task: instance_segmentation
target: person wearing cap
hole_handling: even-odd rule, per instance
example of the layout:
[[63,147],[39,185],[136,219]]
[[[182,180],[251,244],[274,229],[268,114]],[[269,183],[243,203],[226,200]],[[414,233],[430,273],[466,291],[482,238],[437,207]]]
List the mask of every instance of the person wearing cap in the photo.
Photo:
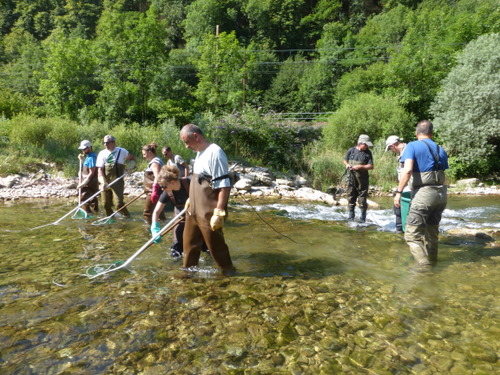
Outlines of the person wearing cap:
[[[124,206],[124,188],[125,184],[123,179],[115,183],[108,189],[106,186],[125,173],[125,162],[129,161],[128,167],[131,169],[135,166],[135,159],[133,155],[129,153],[126,149],[116,146],[116,141],[114,137],[110,135],[106,135],[103,141],[106,148],[98,153],[96,164],[98,171],[98,177],[101,190],[103,189],[102,197],[107,217],[113,213],[113,200],[116,200],[116,208],[117,210]],[[119,212],[128,218],[130,215],[126,207]]]
[[[407,144],[401,141],[404,140],[395,135],[390,135],[386,140],[386,145],[385,152],[390,150],[397,154],[398,158],[397,171],[398,177],[398,181],[400,181],[403,168],[403,164],[400,159],[403,152]],[[396,233],[403,233],[402,221],[401,212],[401,207],[393,206],[393,211],[396,217]]]
[[348,209],[349,213],[348,220],[351,221],[355,219],[355,212],[356,200],[361,208],[360,222],[365,223],[368,204],[367,203],[367,199],[369,187],[369,176],[368,171],[374,169],[373,157],[369,147],[374,147],[369,136],[362,133],[358,138],[357,145],[348,150],[343,161],[344,165],[351,171],[351,181],[347,191],[348,199]]
[[190,185],[189,198],[186,204],[186,220],[183,238],[183,266],[187,268],[197,266],[203,246],[205,242],[213,259],[226,275],[234,272],[234,268],[222,229],[227,216],[227,206],[231,188],[231,184],[228,173],[228,163],[226,154],[218,145],[211,143],[205,138],[200,128],[193,124],[187,124],[181,129],[180,136],[186,147],[197,152],[196,158],[193,167],[193,174]]
[[[98,192],[99,188],[98,180],[98,176],[96,164],[96,155],[92,148],[92,143],[87,140],[83,140],[78,148],[81,152],[78,157],[83,163],[81,170],[79,171],[80,175],[80,182],[76,189],[81,190],[81,201],[83,202],[90,198],[93,195]],[[92,209],[96,214],[98,211],[98,200],[96,196],[94,199],[82,206],[82,208],[88,215],[92,215]]]
[[427,120],[422,120],[416,126],[416,133],[417,141],[408,143],[400,159],[404,166],[393,203],[397,207],[401,207],[400,201],[403,190],[408,183],[412,193],[412,201],[406,221],[405,240],[410,247],[410,251],[419,267],[426,269],[437,262],[438,252],[438,241],[439,225],[442,215],[447,203],[447,187],[445,183],[445,170],[449,168],[447,153],[431,139],[433,134],[433,124]]

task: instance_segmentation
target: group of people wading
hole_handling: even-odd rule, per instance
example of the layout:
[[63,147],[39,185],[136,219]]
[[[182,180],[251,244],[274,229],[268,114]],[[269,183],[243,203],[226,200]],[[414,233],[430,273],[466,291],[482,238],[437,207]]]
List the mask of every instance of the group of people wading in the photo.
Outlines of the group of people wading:
[[[404,237],[417,264],[422,271],[437,262],[439,225],[442,215],[447,203],[447,187],[445,183],[445,171],[448,167],[448,157],[446,152],[431,139],[433,134],[433,124],[427,120],[422,120],[416,126],[415,133],[417,140],[406,144],[397,135],[392,135],[387,138],[385,151],[391,150],[398,155],[398,185],[394,199],[394,212],[396,216],[396,233],[403,233],[401,213],[401,198],[404,191],[411,191],[411,204],[406,221]],[[355,214],[356,200],[361,210],[359,222],[366,222],[367,200],[369,185],[369,178],[368,171],[374,168],[372,153],[369,149],[373,145],[368,135],[363,134],[358,137],[357,145],[348,150],[343,162],[350,172],[350,183],[347,191],[348,199],[348,220],[355,220]]]
[[[186,208],[185,220],[174,229],[174,242],[171,248],[172,256],[182,256],[184,268],[197,266],[202,251],[208,251],[225,275],[235,271],[222,230],[227,216],[227,206],[231,188],[227,156],[221,148],[207,140],[199,127],[189,123],[179,133],[185,147],[197,152],[191,176],[188,164],[168,147],[163,147],[162,154],[166,159],[167,164],[156,154],[157,144],[153,143],[142,147],[142,155],[148,162],[144,175],[144,190],[146,197],[144,208],[144,218],[150,226],[153,237],[157,237],[161,229],[159,221],[163,219],[165,205],[172,202],[176,215]],[[439,223],[447,202],[447,190],[444,172],[448,167],[448,158],[446,152],[432,140],[433,124],[425,119],[416,125],[416,141],[406,144],[397,136],[393,135],[387,138],[385,151],[390,150],[398,154],[398,176],[399,182],[394,199],[397,232],[403,233],[401,222],[401,196],[405,188],[411,190],[412,203],[406,220],[405,239],[418,265],[425,268],[437,262]],[[100,190],[107,216],[113,214],[113,204],[125,216],[129,216],[123,201],[124,181],[114,181],[125,174],[126,166],[131,170],[136,162],[134,156],[124,149],[116,146],[116,139],[107,134],[104,138],[104,149],[96,156],[89,141],[82,141],[79,148],[82,152],[80,174],[81,201],[85,201]],[[374,168],[372,153],[369,148],[373,146],[369,136],[361,134],[356,145],[348,150],[343,162],[351,175],[348,193],[348,220],[355,220],[356,201],[361,209],[360,222],[366,221],[369,180],[368,171]],[[98,202],[96,198],[81,206],[89,215],[98,212]],[[154,242],[160,242],[160,236]]]
[[[184,268],[197,266],[202,251],[207,251],[225,274],[233,273],[234,268],[222,230],[227,214],[227,207],[231,186],[229,177],[227,156],[221,148],[207,140],[199,127],[193,124],[188,124],[181,129],[180,136],[186,147],[197,152],[191,176],[188,164],[180,156],[173,153],[170,147],[164,147],[162,151],[166,164],[157,154],[157,143],[146,144],[142,149],[142,155],[148,163],[144,173],[144,192],[146,196],[143,215],[145,220],[151,227],[151,234],[157,238],[154,242],[159,242],[162,238],[157,236],[161,229],[159,221],[165,218],[163,211],[166,204],[172,203],[177,214],[186,208],[185,219],[174,228],[174,241],[171,248],[171,255],[178,257],[182,255]],[[87,202],[85,201],[100,191],[107,216],[113,215],[113,206],[125,217],[131,216],[124,205],[124,182],[122,176],[135,166],[135,157],[123,148],[116,146],[116,139],[110,135],[106,135],[103,141],[105,148],[96,156],[90,141],[86,140],[82,141],[79,148],[82,152],[79,156],[81,162],[80,175],[80,182],[77,188],[81,190],[81,200],[86,203],[81,207],[88,215],[97,214],[99,207],[97,198]]]

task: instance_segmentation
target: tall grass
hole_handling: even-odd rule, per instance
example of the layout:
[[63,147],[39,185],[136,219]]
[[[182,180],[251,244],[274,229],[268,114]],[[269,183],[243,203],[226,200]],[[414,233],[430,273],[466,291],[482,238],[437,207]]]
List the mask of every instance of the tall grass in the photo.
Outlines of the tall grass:
[[[309,171],[312,181],[314,187],[324,191],[333,186],[337,185],[345,169],[343,162],[347,150],[339,150],[330,148],[323,141],[317,141],[304,149],[304,159]],[[396,170],[397,164],[397,159],[395,154],[391,152],[384,153],[385,147],[384,140],[378,140],[371,149],[374,161],[374,169],[369,171],[370,177],[370,185],[376,185],[382,188],[382,190],[389,190],[397,185],[397,174]]]
[[69,177],[77,175],[79,163],[77,157],[79,152],[78,147],[81,140],[86,139],[93,143],[93,149],[96,153],[103,149],[103,137],[108,134],[115,136],[118,146],[125,148],[135,156],[138,162],[138,169],[144,168],[146,164],[141,155],[141,150],[144,145],[155,142],[159,145],[158,154],[161,155],[161,148],[168,145],[177,153],[182,155],[188,161],[194,154],[185,148],[179,137],[179,129],[175,126],[173,121],[166,121],[160,125],[150,126],[141,126],[137,124],[119,124],[114,126],[109,124],[94,122],[84,125],[66,119],[56,118],[41,118],[22,115],[8,120],[0,120],[0,153],[2,157],[0,163],[0,176],[15,173],[35,172],[42,168],[49,171],[62,170],[65,176]]

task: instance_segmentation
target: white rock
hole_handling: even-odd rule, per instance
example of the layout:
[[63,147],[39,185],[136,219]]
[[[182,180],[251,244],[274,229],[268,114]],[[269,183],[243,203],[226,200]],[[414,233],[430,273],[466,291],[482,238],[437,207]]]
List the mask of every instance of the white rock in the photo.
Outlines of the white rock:
[[252,187],[252,180],[245,178],[239,180],[234,184],[234,188],[235,188],[238,190],[243,190],[247,191],[251,189]]

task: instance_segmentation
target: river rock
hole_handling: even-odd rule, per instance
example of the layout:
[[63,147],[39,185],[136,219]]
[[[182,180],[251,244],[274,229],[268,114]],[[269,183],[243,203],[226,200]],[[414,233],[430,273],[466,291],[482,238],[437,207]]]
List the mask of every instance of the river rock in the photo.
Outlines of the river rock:
[[248,191],[252,188],[253,182],[251,179],[245,178],[241,178],[241,179],[237,181],[234,185],[234,188],[238,190],[241,190]]

